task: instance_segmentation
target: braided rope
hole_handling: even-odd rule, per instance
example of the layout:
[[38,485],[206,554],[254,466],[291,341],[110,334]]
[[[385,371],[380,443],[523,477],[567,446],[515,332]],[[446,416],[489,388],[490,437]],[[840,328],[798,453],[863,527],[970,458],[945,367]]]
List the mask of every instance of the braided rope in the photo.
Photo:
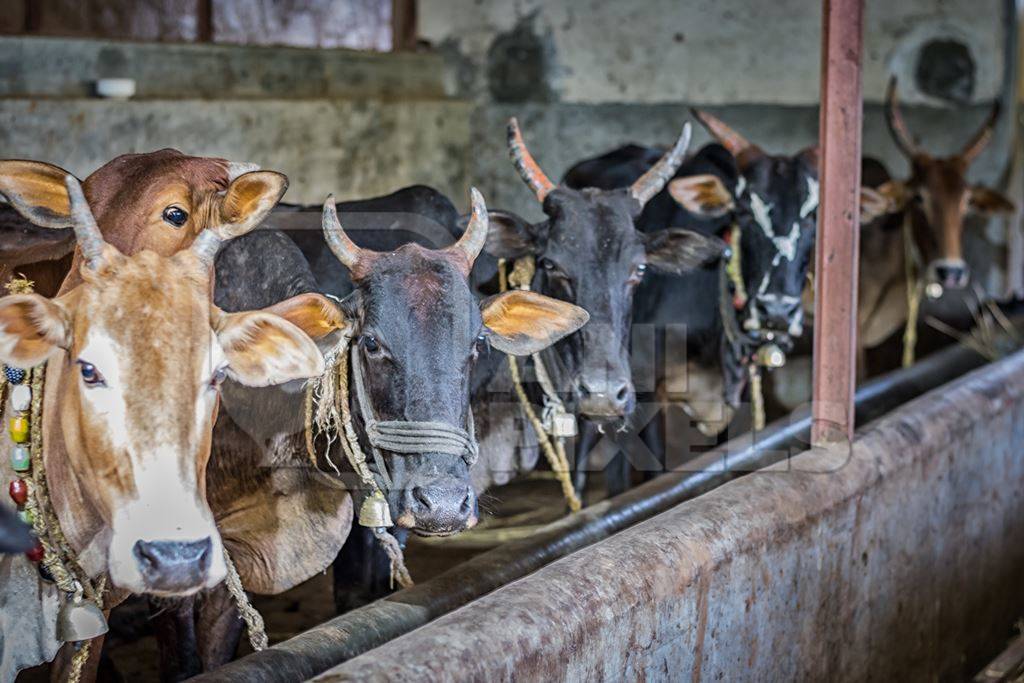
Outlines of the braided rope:
[[[523,410],[536,433],[546,459],[559,481],[563,495],[571,512],[577,512],[582,508],[582,504],[573,484],[563,438],[553,438],[548,434],[530,402],[522,383],[516,358],[509,354],[507,361],[515,392]],[[506,259],[499,259],[498,267],[499,281],[499,291],[504,292],[508,290],[509,279],[506,272]],[[519,266],[522,259],[516,263],[514,274],[519,276],[518,282],[523,286],[523,266]],[[534,361],[539,363],[539,354],[533,354]],[[529,279],[524,281],[528,287]],[[547,378],[546,368],[543,373]],[[554,394],[556,400],[561,400]]]
[[240,577],[226,547],[223,547],[223,558],[226,566],[227,574],[225,584],[237,607],[246,627],[249,641],[254,651],[260,651],[268,648],[268,637],[266,633],[264,620],[258,610],[253,607],[242,585]]

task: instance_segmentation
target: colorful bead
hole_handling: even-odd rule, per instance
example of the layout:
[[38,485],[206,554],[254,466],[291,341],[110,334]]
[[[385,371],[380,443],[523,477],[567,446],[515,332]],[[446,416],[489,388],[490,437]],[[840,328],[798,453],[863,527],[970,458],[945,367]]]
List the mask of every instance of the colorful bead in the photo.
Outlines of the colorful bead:
[[40,578],[45,581],[51,583],[55,582],[54,578],[52,574],[45,564],[41,564],[41,556],[39,562],[37,566],[37,570]]
[[13,384],[19,384],[24,381],[27,372],[23,369],[7,365],[5,365],[4,368],[5,375],[8,381]]
[[9,489],[9,495],[16,505],[22,506],[27,502],[28,494],[28,487],[26,482],[22,479],[15,479],[10,482]]
[[12,450],[10,455],[11,463],[11,467],[17,472],[28,472],[31,468],[31,458],[29,449],[24,446],[15,446]]
[[27,525],[32,526],[34,522],[34,515],[32,511],[26,509],[22,509],[17,512],[19,519]]
[[23,443],[27,441],[29,436],[29,422],[27,417],[21,416],[10,418],[9,428],[11,439],[17,443]]
[[35,563],[41,562],[44,556],[44,549],[41,544],[37,543],[34,547],[25,553],[26,558]]
[[31,390],[28,385],[20,384],[13,387],[11,393],[11,404],[15,411],[22,412],[28,411],[31,405]]

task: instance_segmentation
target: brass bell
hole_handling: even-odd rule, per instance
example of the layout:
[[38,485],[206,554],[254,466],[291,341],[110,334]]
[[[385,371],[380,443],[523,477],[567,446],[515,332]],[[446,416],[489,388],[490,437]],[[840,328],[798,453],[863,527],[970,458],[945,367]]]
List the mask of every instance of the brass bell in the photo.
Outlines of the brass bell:
[[786,361],[785,353],[775,344],[768,344],[759,348],[755,355],[755,360],[758,365],[770,368],[778,368],[783,366]]
[[71,598],[65,601],[58,613],[56,628],[56,636],[59,641],[66,642],[75,642],[88,640],[109,632],[107,621],[101,609],[92,601],[84,599],[79,591]]
[[374,489],[364,500],[360,507],[358,518],[359,524],[364,527],[375,528],[391,527],[393,524],[390,513],[390,507],[385,497],[379,489]]

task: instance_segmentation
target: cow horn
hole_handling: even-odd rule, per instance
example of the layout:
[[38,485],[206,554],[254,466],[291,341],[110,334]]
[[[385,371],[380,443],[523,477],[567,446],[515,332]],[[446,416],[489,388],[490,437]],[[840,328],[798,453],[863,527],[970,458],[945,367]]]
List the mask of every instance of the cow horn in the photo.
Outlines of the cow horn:
[[536,196],[539,202],[543,202],[547,195],[555,186],[540,168],[526,146],[524,141],[516,117],[512,117],[509,121],[507,131],[507,142],[510,156],[517,171]]
[[891,134],[897,146],[906,157],[911,158],[917,154],[918,150],[908,130],[900,112],[896,90],[898,81],[894,75],[890,80],[887,89],[885,101],[885,118]]
[[487,209],[482,195],[474,186],[470,191],[472,209],[470,219],[464,233],[456,243],[444,250],[450,253],[458,253],[465,259],[467,266],[467,274],[472,268],[474,263],[486,241],[489,223]]
[[765,154],[760,147],[751,143],[743,136],[716,117],[700,109],[692,108],[691,113],[719,143],[725,147],[733,156],[736,160],[738,167],[742,170],[754,161]]
[[362,251],[346,234],[339,220],[333,194],[327,197],[323,206],[322,219],[322,226],[328,246],[341,263],[350,270],[354,269],[360,260]]
[[80,182],[73,175],[66,175],[65,184],[69,195],[71,219],[73,228],[81,252],[88,266],[94,270],[99,268],[103,262],[103,252],[105,243],[97,223],[85,198]]
[[632,196],[643,206],[662,190],[666,184],[675,174],[682,163],[691,139],[692,127],[688,121],[684,126],[680,135],[672,148],[653,166],[634,182],[630,189]]
[[996,123],[999,117],[1001,110],[1001,102],[997,99],[994,103],[988,117],[983,124],[959,154],[960,158],[969,163],[975,159],[986,147],[989,143],[994,133]]

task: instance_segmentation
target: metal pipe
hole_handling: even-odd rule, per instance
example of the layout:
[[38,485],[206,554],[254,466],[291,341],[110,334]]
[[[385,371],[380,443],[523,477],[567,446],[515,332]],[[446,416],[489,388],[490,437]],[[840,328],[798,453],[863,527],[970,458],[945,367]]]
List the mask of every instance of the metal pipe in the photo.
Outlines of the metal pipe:
[[830,441],[852,441],[854,428],[854,403],[857,340],[857,292],[859,249],[859,221],[862,107],[861,82],[863,0],[823,0],[821,99],[819,131],[821,184],[816,245],[816,287],[813,356],[813,413],[812,440],[815,444]]
[[[539,530],[528,538],[509,542],[473,558],[428,581],[339,616],[261,652],[254,653],[194,680],[223,681],[240,683],[302,681],[406,633],[501,586],[518,579],[562,557],[697,496],[743,474],[771,465],[806,449],[812,420],[807,409],[773,423],[757,435],[756,442],[749,433],[685,465],[687,471],[672,471],[620,495],[570,515]],[[863,425],[898,406],[985,363],[985,359],[965,347],[953,346],[931,355],[910,368],[897,370],[866,383],[856,394],[857,421]]]

